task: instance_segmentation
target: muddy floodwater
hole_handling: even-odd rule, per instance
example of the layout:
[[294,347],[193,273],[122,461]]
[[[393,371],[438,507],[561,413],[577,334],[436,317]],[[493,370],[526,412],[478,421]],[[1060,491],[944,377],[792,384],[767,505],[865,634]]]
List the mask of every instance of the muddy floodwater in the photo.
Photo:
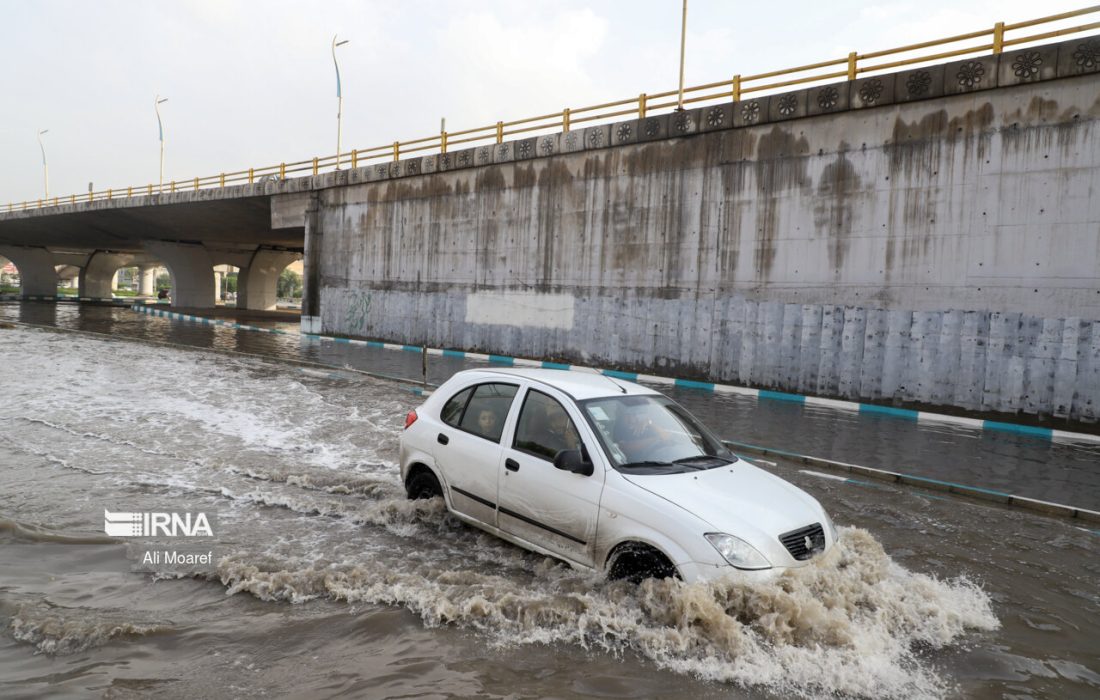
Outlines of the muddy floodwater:
[[[840,544],[827,556],[767,583],[607,582],[497,540],[446,516],[440,503],[406,501],[395,460],[404,415],[421,401],[398,383],[192,350],[24,328],[0,328],[0,698],[47,697],[637,697],[1094,698],[1100,695],[1100,531],[1075,522],[883,484],[859,484],[824,478],[785,461],[757,463],[815,495],[840,525]],[[213,566],[193,574],[159,575],[132,571],[139,542],[104,535],[104,511],[204,511],[214,514]],[[783,431],[750,418],[714,426],[722,437],[775,445]],[[1100,468],[1095,453],[1080,450],[1067,458],[1078,480]],[[723,409],[713,396],[684,401],[711,425]]]

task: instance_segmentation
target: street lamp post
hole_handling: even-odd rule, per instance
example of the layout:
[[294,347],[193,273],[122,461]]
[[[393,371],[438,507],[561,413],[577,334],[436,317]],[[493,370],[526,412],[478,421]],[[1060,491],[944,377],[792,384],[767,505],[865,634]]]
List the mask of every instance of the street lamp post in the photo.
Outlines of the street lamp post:
[[687,16],[688,0],[683,0],[682,5],[682,19],[681,42],[679,80],[678,101],[677,111],[683,111],[684,107],[684,100],[683,96],[684,90],[684,69],[686,38],[686,20]]
[[42,156],[43,169],[44,173],[44,181],[45,199],[49,199],[48,168],[46,156],[42,139],[42,135],[48,133],[48,129],[39,131],[37,137]]
[[342,95],[340,73],[335,50],[337,47],[348,43],[349,40],[337,41],[337,35],[334,35],[332,42],[332,55],[334,63],[336,78],[336,90],[338,102],[337,123],[336,158],[336,169],[339,169],[340,165],[341,133],[342,119]]
[[164,133],[162,121],[159,111],[159,105],[167,101],[169,98],[161,98],[158,94],[155,99],[154,106],[158,122],[158,136],[160,144],[160,157],[159,180],[159,185],[163,187],[164,153]]

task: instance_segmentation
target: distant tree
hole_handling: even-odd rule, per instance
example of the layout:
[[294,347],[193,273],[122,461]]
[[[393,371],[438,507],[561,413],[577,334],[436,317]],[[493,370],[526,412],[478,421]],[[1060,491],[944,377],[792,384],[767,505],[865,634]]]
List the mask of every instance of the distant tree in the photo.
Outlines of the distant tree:
[[166,273],[161,273],[156,279],[156,289],[171,289],[171,278],[170,274]]
[[226,289],[227,293],[236,293],[238,290],[238,273],[233,272],[226,275]]
[[301,275],[289,269],[284,269],[280,275],[277,285],[277,297],[282,298],[301,298],[303,287]]

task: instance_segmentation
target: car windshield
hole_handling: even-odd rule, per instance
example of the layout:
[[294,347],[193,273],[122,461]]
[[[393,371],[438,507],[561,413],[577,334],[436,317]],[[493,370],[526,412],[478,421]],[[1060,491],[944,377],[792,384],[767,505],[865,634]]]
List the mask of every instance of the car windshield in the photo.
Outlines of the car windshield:
[[698,420],[666,396],[640,395],[592,399],[580,402],[588,420],[593,427],[616,469],[623,472],[653,474],[679,473],[722,466],[737,460]]

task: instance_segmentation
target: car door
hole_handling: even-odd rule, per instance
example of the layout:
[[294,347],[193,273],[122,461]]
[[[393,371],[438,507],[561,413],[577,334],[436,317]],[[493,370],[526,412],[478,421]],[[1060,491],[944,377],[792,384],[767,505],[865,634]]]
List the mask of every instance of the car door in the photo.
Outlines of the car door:
[[[593,566],[598,514],[605,470],[594,439],[572,401],[549,387],[528,387],[524,393],[512,433],[503,450],[505,467],[500,476],[498,526],[504,531],[584,565]],[[593,475],[583,475],[557,469],[553,464],[554,455],[561,449],[577,449],[583,447],[595,461]]]
[[447,482],[453,510],[490,525],[497,526],[498,477],[502,460],[501,438],[508,420],[518,385],[504,382],[483,382],[466,388],[452,396],[444,405],[440,415],[441,425],[434,448],[435,459]]

